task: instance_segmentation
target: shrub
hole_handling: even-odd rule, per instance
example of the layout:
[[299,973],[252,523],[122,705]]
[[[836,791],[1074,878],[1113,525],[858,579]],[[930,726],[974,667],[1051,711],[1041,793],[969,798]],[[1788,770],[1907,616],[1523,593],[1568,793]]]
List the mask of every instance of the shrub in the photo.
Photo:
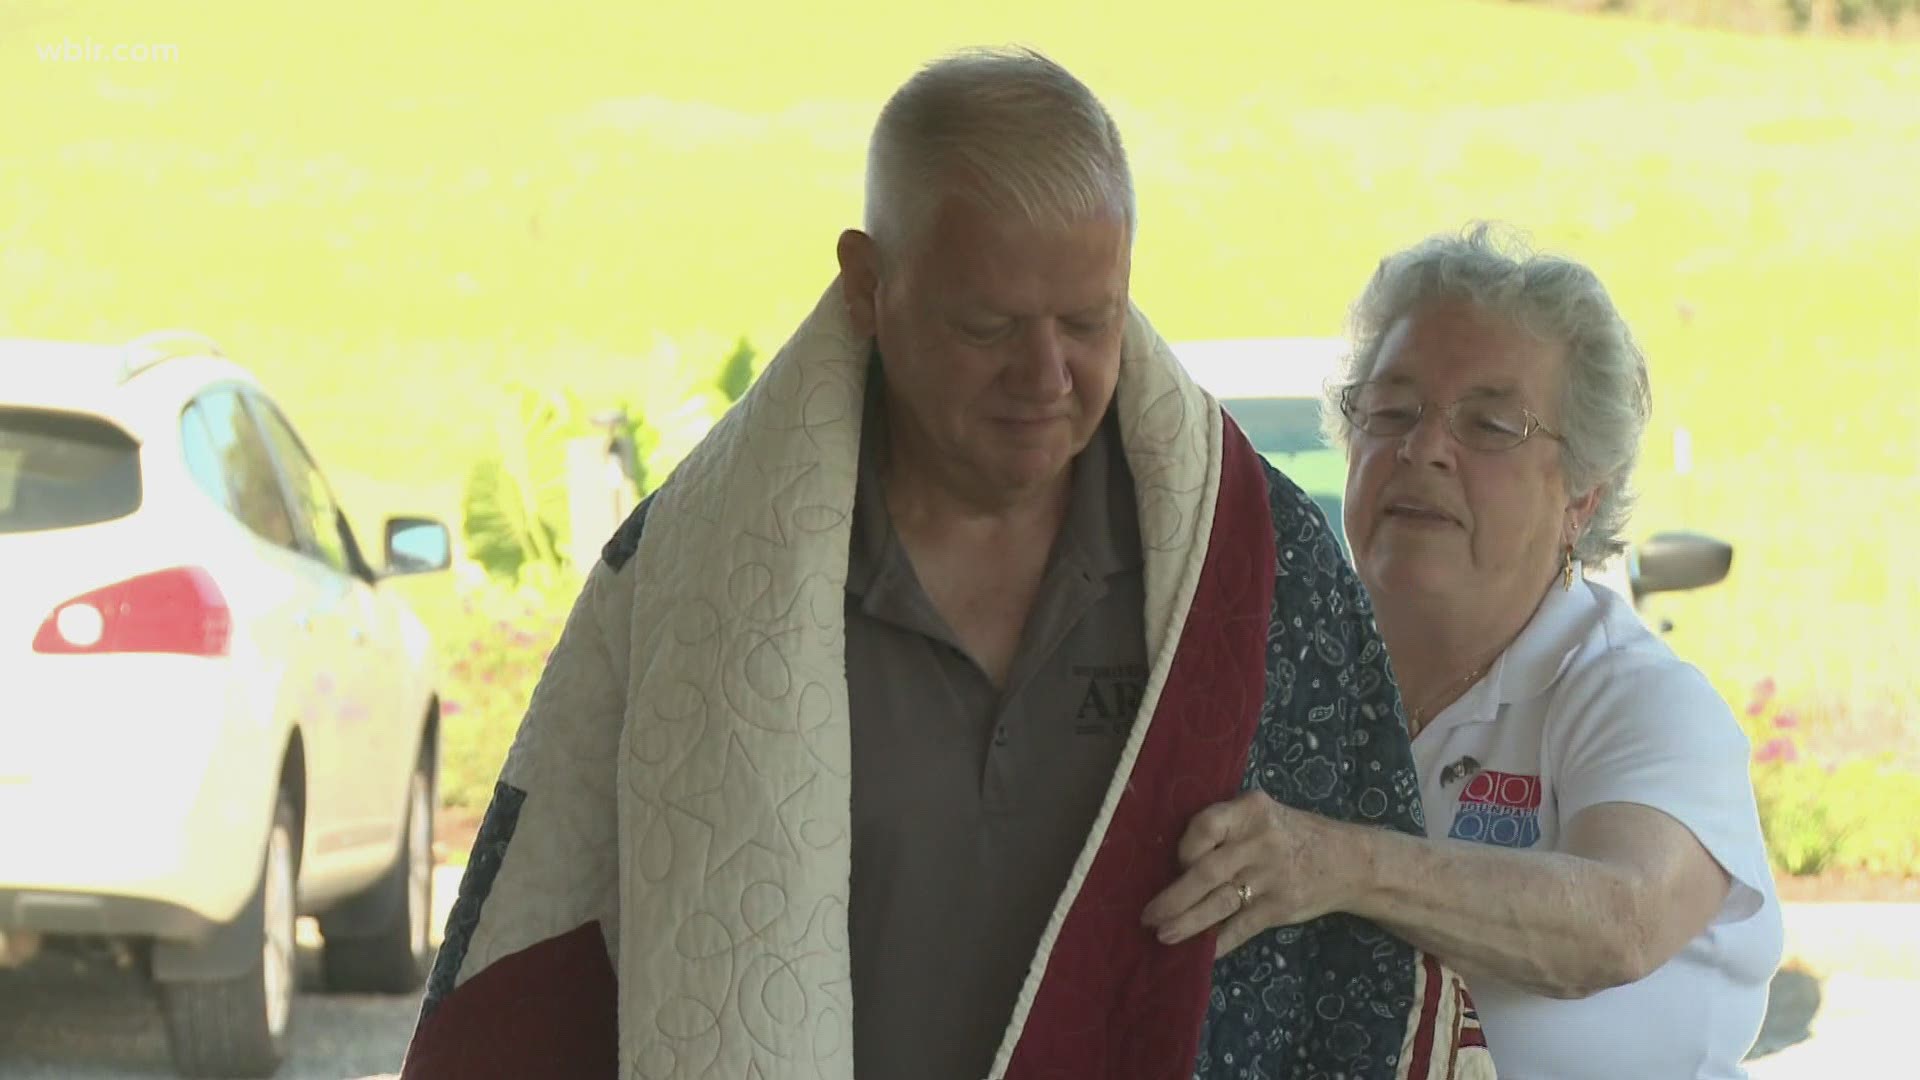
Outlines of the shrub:
[[[1870,11],[1876,13],[1883,22],[1890,26],[1898,23],[1904,11],[1913,10],[1920,11],[1920,0],[1829,0],[1831,21],[1843,28],[1852,28],[1862,25]],[[1796,29],[1810,29],[1819,0],[1782,0],[1788,19]]]
[[758,355],[744,336],[710,373],[701,376],[669,410],[653,404],[653,416],[625,401],[608,411],[590,415],[574,396],[520,384],[509,388],[509,407],[497,418],[495,449],[471,468],[462,498],[463,532],[468,556],[499,580],[512,583],[528,570],[567,571],[571,530],[567,464],[569,442],[584,437],[604,438],[635,500],[650,493],[719,414],[743,396],[757,376]]
[[1902,876],[1920,874],[1920,775],[1895,766],[1894,754],[1825,761],[1809,749],[1818,732],[1809,732],[1808,715],[1785,704],[1771,678],[1755,685],[1741,720],[1753,747],[1752,777],[1758,811],[1771,862],[1778,872],[1798,876],[1840,870]]
[[1793,762],[1757,764],[1754,771],[1755,795],[1770,861],[1777,871],[1796,876],[1817,874],[1835,866],[1852,831],[1852,823],[1839,813],[1831,797],[1831,776],[1819,767]]
[[1872,5],[1883,21],[1890,26],[1897,24],[1901,18],[1904,11],[1910,10],[1920,12],[1920,0],[1872,0]]
[[498,773],[585,575],[568,557],[570,526],[565,458],[568,440],[603,433],[635,496],[648,494],[711,424],[715,416],[743,395],[757,376],[759,356],[744,337],[710,374],[702,374],[672,408],[656,408],[658,423],[625,402],[608,412],[589,417],[575,398],[522,385],[510,389],[511,406],[499,419],[495,452],[473,465],[463,499],[463,529],[468,557],[457,606],[433,627],[442,652],[442,799],[448,807],[472,811],[485,809]]
[[576,404],[564,396],[544,394],[526,386],[514,389],[514,409],[498,418],[497,450],[471,468],[463,498],[463,531],[468,557],[499,579],[513,581],[528,567],[563,568],[566,564],[568,509],[565,462],[567,440],[585,431]]
[[535,687],[558,640],[580,583],[578,576],[563,571],[529,571],[516,586],[477,573],[462,582],[457,617],[441,638],[443,659],[441,799],[446,806],[478,812],[488,804],[496,778]]
[[1756,765],[1754,775],[1756,797],[1771,862],[1778,871],[1791,875],[1809,875],[1831,870],[1854,871],[1880,875],[1909,876],[1920,872],[1920,776],[1868,761],[1858,760],[1835,766],[1798,762]]

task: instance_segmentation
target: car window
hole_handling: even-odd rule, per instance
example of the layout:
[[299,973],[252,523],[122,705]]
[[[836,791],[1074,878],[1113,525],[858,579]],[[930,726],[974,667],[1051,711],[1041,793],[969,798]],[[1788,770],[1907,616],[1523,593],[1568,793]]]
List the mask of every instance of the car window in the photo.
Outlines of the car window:
[[312,540],[315,554],[324,562],[345,574],[354,574],[355,563],[338,506],[324,478],[289,423],[272,404],[257,396],[250,396],[249,401],[285,474],[296,509]]
[[220,454],[209,431],[201,406],[196,401],[181,412],[180,433],[183,458],[196,485],[219,505],[230,513],[234,511],[234,501],[221,465]]
[[1328,444],[1320,428],[1320,402],[1313,398],[1240,398],[1224,400],[1221,404],[1240,426],[1256,450],[1311,497],[1327,519],[1342,549],[1346,550],[1342,505],[1346,476],[1346,460],[1342,451]]
[[261,434],[233,391],[225,390],[204,394],[183,413],[181,430],[185,460],[197,484],[260,538],[279,546],[298,551],[299,545],[286,500]]
[[114,520],[132,514],[142,503],[142,486],[137,441],[111,422],[83,416],[27,409],[0,409],[0,533],[18,533],[75,527]]
[[1316,399],[1288,397],[1226,399],[1222,404],[1243,430],[1254,447],[1264,453],[1297,453],[1328,448],[1320,427],[1320,402]]

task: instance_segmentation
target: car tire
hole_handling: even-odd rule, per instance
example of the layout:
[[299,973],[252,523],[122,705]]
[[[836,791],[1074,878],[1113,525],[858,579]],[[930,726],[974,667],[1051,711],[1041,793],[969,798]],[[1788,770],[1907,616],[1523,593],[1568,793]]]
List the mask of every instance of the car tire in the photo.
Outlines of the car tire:
[[250,904],[241,917],[256,923],[262,945],[250,968],[233,978],[163,982],[158,987],[174,1065],[182,1075],[215,1078],[261,1078],[273,1076],[286,1056],[293,1003],[298,980],[296,925],[296,835],[299,821],[291,800],[283,790],[278,797],[261,875],[261,904]]
[[343,936],[323,930],[323,968],[326,987],[333,992],[400,994],[416,991],[424,984],[434,956],[431,941],[433,855],[432,850],[435,794],[429,761],[421,760],[409,782],[406,819],[400,849],[394,863],[360,899],[388,913],[383,925],[367,936]]

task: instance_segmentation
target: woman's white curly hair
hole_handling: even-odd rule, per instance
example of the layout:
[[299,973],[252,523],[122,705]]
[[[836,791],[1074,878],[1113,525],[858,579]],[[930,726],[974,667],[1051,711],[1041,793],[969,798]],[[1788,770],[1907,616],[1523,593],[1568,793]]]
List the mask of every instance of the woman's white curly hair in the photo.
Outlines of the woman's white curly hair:
[[[1651,393],[1644,356],[1596,273],[1574,260],[1534,252],[1516,235],[1498,235],[1488,223],[1477,223],[1458,235],[1438,235],[1383,259],[1349,316],[1351,348],[1339,384],[1369,379],[1388,331],[1410,312],[1436,299],[1463,298],[1484,311],[1513,318],[1539,338],[1564,345],[1568,374],[1557,427],[1562,436],[1562,468],[1571,495],[1600,489],[1593,516],[1574,546],[1575,556],[1592,566],[1622,552],[1633,503],[1632,475],[1651,410]],[[1339,408],[1336,386],[1323,404],[1323,427],[1336,445],[1345,446],[1353,432]]]

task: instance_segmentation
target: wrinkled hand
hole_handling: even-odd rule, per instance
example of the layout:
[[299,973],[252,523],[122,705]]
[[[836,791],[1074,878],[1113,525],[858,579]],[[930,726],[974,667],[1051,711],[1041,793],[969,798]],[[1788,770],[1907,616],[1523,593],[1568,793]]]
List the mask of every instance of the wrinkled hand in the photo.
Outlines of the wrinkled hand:
[[[1269,928],[1300,923],[1346,907],[1363,880],[1368,830],[1281,805],[1257,789],[1203,810],[1192,819],[1177,848],[1184,874],[1149,904],[1141,919],[1165,944],[1176,944],[1211,930],[1217,932],[1215,956],[1223,956]],[[1251,900],[1242,906],[1239,885],[1251,889]]]

